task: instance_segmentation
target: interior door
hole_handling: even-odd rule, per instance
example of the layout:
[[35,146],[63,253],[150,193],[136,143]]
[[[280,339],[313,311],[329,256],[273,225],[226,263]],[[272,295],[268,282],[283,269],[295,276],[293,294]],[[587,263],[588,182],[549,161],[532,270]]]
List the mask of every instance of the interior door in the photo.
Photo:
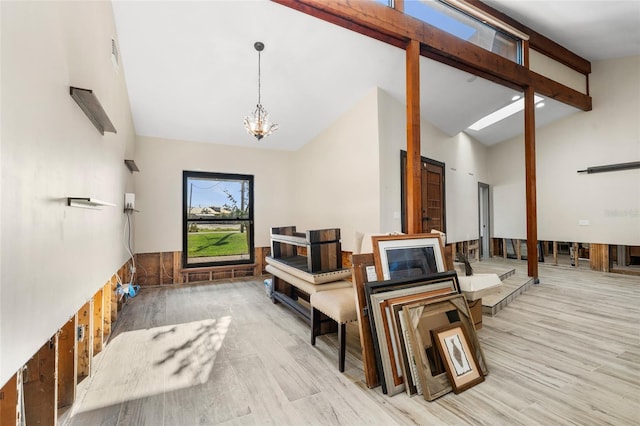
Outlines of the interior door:
[[423,160],[421,165],[422,195],[422,232],[429,232],[434,229],[439,231],[444,232],[444,166],[435,162]]
[[[421,157],[421,191],[422,219],[421,232],[427,233],[434,229],[446,233],[445,173],[445,164],[425,157]],[[402,231],[407,233],[407,220],[406,177],[406,151],[401,151],[401,185],[402,201],[401,205],[402,211]]]

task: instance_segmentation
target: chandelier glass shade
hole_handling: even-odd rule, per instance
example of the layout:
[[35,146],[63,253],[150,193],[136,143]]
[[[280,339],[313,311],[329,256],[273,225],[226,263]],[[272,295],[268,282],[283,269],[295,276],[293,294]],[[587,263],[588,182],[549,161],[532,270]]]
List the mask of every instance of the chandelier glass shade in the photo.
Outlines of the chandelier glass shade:
[[258,52],[258,102],[254,111],[249,115],[244,117],[244,125],[247,133],[255,137],[258,141],[274,132],[279,128],[278,124],[272,123],[267,112],[261,104],[261,55],[261,51],[264,50],[264,44],[261,42],[255,42],[254,47]]

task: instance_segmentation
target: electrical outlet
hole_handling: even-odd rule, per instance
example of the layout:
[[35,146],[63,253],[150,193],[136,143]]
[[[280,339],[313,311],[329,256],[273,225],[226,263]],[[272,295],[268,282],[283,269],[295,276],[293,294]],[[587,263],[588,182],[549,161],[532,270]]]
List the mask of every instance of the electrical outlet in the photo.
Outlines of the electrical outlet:
[[124,203],[125,209],[130,210],[134,210],[135,208],[135,194],[133,193],[125,193]]

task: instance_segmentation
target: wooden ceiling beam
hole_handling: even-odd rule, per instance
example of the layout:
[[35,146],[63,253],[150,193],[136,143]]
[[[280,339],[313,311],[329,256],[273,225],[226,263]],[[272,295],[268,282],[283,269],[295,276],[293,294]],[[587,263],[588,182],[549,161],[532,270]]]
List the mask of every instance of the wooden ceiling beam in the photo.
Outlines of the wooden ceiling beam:
[[408,40],[418,40],[421,44],[421,53],[425,56],[434,58],[455,67],[509,87],[517,87],[521,90],[527,87],[534,87],[536,92],[585,111],[592,110],[592,101],[591,97],[531,71],[524,67],[501,56],[458,38],[424,22],[382,4],[371,1],[329,0],[271,0],[280,4],[386,42],[396,46],[405,48]]
[[303,2],[295,0],[270,0],[276,3],[278,3],[309,15],[364,35],[373,38],[400,48],[405,49],[409,39],[405,37],[399,37],[391,33],[378,29],[374,30],[366,26],[364,26],[346,16],[339,15]]
[[529,46],[534,49],[579,72],[586,75],[591,73],[591,63],[587,60],[574,53],[550,39],[522,24],[505,14],[478,0],[464,0],[469,4],[481,10],[526,34],[529,35]]

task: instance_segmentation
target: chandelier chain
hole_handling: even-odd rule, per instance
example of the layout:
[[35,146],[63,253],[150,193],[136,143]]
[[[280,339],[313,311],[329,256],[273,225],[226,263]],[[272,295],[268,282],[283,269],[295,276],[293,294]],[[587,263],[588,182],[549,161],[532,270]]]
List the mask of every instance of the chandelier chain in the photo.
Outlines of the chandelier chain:
[[258,52],[258,102],[254,111],[249,115],[244,118],[244,125],[247,133],[255,137],[259,142],[263,137],[268,136],[278,129],[278,124],[271,122],[267,111],[261,106],[261,52],[264,48],[264,44],[261,42],[255,42],[254,47]]

